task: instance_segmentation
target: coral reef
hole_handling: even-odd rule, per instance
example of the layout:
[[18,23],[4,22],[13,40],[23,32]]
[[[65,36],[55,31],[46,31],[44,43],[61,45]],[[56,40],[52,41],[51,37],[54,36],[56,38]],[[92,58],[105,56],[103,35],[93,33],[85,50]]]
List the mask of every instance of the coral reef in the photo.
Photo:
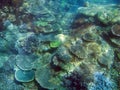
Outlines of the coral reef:
[[106,0],[102,1],[94,0],[36,0],[7,0],[5,1],[1,0],[0,5],[0,81],[0,90],[119,90],[120,88],[120,6],[117,4],[110,4],[114,0]]

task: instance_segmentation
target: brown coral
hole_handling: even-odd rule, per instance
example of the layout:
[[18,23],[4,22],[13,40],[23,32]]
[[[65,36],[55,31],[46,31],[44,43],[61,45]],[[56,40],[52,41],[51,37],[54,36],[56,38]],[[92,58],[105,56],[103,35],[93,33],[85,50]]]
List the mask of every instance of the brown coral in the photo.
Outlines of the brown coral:
[[118,36],[120,37],[120,25],[118,24],[114,25],[113,24],[111,31],[113,35]]

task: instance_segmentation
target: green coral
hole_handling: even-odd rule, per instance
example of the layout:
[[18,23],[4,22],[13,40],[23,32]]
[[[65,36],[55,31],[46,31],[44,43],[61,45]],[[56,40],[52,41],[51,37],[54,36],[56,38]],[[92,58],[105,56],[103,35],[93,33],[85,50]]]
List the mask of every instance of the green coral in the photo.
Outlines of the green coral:
[[38,21],[36,22],[35,22],[38,27],[40,26],[44,26],[43,27],[48,25],[48,22],[42,21]]
[[57,40],[55,41],[50,42],[50,47],[52,48],[56,48],[60,46],[61,45],[61,41],[58,40],[57,42]]

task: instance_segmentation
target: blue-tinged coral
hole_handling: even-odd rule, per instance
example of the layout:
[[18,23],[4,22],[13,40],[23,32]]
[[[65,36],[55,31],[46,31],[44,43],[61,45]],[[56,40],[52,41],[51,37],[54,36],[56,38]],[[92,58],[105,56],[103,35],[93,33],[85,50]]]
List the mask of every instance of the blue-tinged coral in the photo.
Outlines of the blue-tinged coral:
[[[14,56],[9,56],[7,57],[9,58],[5,57],[7,60],[7,62],[6,60],[1,68],[0,66],[0,90],[15,90],[15,89],[19,90],[23,90],[25,88],[21,85],[18,85],[18,84],[14,82],[14,71],[15,61],[14,57],[16,56],[12,55]],[[2,58],[1,58],[1,59],[5,60]]]
[[10,55],[4,53],[0,53],[0,69],[4,64],[7,60],[8,60]]
[[94,82],[92,86],[91,86],[89,90],[118,90],[116,88],[116,84],[109,78],[105,76],[102,72],[95,72],[94,75]]
[[19,54],[30,54],[34,52],[37,48],[38,44],[39,46],[39,41],[35,34],[31,32],[31,33],[24,34],[26,35],[24,37],[20,37],[16,42],[15,47]]
[[54,89],[58,87],[59,82],[55,82],[51,80],[56,77],[53,77],[52,71],[51,71],[49,66],[45,65],[47,66],[44,66],[44,67],[40,69],[35,72],[35,78],[36,80],[40,85],[41,86],[44,88],[49,89]]
[[[2,73],[0,73],[0,81],[1,79],[0,84],[0,90],[17,90],[15,89],[19,90],[23,90],[25,88],[21,85],[19,85],[14,82],[14,80],[12,80],[10,75],[8,75],[4,72]],[[12,74],[11,73],[11,75],[12,75]]]
[[8,50],[10,47],[8,43],[4,38],[5,37],[0,37],[0,50],[1,52],[5,52],[8,51]]
[[[12,29],[7,28],[7,30],[5,30],[2,32],[0,32],[0,51],[3,52],[14,52],[15,51],[15,47],[14,49],[15,42],[13,41],[17,41],[15,40],[17,39],[16,32],[12,32],[11,30],[13,30],[13,31],[17,29],[15,28],[10,28]],[[11,25],[10,23],[9,27]],[[13,25],[13,27],[14,27],[14,26]]]
[[34,80],[34,78],[35,74],[33,70],[27,70],[29,71],[19,70],[21,69],[15,71],[15,79],[19,82],[29,82]]
[[33,64],[37,58],[34,56],[32,56],[28,55],[30,56],[26,55],[17,55],[15,58],[17,67],[21,69],[22,70],[32,70],[33,68]]

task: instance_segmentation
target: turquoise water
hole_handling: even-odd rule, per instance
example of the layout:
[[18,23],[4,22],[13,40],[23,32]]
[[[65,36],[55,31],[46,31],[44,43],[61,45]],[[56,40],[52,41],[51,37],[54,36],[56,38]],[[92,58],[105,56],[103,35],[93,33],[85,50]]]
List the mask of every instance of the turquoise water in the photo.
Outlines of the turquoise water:
[[58,0],[1,0],[0,3],[0,90],[120,90],[120,0]]

